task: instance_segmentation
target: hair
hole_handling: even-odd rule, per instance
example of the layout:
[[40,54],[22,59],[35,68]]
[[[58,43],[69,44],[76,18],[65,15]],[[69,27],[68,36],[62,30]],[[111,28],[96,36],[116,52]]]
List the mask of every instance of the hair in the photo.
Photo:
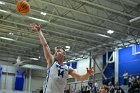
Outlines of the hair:
[[56,48],[58,49],[62,49],[63,50],[65,55],[66,55],[66,53],[65,49],[61,46],[57,46]]
[[108,86],[104,85],[100,87],[105,88],[103,89],[107,90],[108,93],[109,89]]
[[59,46],[55,47],[58,49],[61,49],[65,51],[65,49],[63,47]]

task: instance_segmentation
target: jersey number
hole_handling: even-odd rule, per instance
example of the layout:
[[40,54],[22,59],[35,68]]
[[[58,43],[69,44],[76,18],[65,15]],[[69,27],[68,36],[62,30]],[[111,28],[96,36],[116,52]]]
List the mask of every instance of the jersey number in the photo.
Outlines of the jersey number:
[[63,79],[64,75],[64,70],[60,71],[62,70],[58,70],[58,76],[61,76]]

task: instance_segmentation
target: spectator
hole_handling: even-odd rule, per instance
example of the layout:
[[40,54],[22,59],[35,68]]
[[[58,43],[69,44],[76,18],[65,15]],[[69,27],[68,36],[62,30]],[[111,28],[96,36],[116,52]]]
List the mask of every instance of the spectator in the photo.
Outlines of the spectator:
[[114,93],[114,86],[113,84],[110,88],[110,93]]
[[118,83],[115,84],[114,93],[125,93],[123,89],[118,85]]
[[131,74],[128,80],[128,87],[130,88],[132,85],[132,77]]
[[123,81],[124,85],[127,85],[128,79],[128,72],[126,70],[123,75],[124,81],[124,83]]
[[99,89],[99,93],[108,93],[109,92],[109,88],[105,85],[101,86]]
[[97,79],[94,84],[95,84],[96,92],[98,90],[99,86],[98,81],[97,83]]

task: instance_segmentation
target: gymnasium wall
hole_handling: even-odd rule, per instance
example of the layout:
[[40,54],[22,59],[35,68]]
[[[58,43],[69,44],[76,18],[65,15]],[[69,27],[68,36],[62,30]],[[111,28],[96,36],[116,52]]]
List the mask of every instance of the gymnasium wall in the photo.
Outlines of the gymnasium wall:
[[[15,76],[15,72],[16,68],[8,66],[2,65],[1,64],[2,69],[2,73],[1,84],[1,89],[6,89],[10,90],[14,88],[13,85],[14,87]],[[8,73],[7,74],[7,72],[8,72]]]
[[[94,66],[94,60],[92,59],[91,62],[93,62],[91,64],[92,67],[94,67],[95,70],[95,78],[96,80],[100,80],[101,81],[102,77],[100,73],[100,71],[99,68],[102,69],[103,64],[102,64],[102,55],[98,55],[98,56],[96,56],[96,63],[95,66]],[[81,74],[85,74],[86,72],[86,68],[89,67],[89,64],[90,64],[90,58],[85,59],[78,61],[78,63],[77,63],[77,72]],[[96,65],[96,64],[98,64]],[[100,67],[98,68],[98,67]],[[98,66],[97,66],[98,65]]]
[[[84,59],[77,61],[77,69],[76,69],[79,74],[85,74],[86,72],[86,68],[89,68],[90,62],[90,58],[89,57],[86,59]],[[102,67],[102,55],[99,55],[98,57],[97,55],[96,62],[101,69]],[[95,68],[96,73],[100,73],[100,71],[98,67],[97,66],[96,64],[95,67],[94,66],[93,64],[94,64],[93,58],[92,61],[91,66],[93,67],[94,67],[94,70]]]
[[[77,67],[76,71],[80,74],[85,74],[86,72],[86,68],[88,68],[90,63],[90,57],[86,58],[88,59],[83,59],[79,61],[77,61]],[[77,81],[76,80],[76,84],[73,82],[69,82],[68,86],[65,88],[68,89],[69,87],[74,90],[78,90],[81,89],[81,82]],[[94,79],[101,79],[102,77],[100,73],[99,75],[100,71],[99,69],[96,64],[95,67],[94,66],[96,73],[95,77],[97,77]],[[98,55],[96,58],[96,61],[100,68],[102,68],[102,55]],[[88,81],[86,81],[82,83],[82,86],[87,86],[88,85]],[[92,59],[92,64],[91,64],[93,68],[94,61]],[[100,81],[102,80],[98,81],[99,85],[103,82]]]
[[[115,80],[114,80],[114,75],[115,75],[115,61],[114,61],[114,52],[111,51],[110,52],[107,52],[103,55],[103,67],[102,67],[104,70],[103,71],[105,78],[103,78],[103,84],[108,85],[108,83],[111,81],[114,84],[114,82]],[[106,79],[105,79],[106,78]]]
[[86,59],[84,59],[77,62],[77,72],[80,74],[85,74],[86,72],[86,68],[89,68],[89,57]]
[[[95,73],[98,73],[99,74],[100,73],[100,70],[99,69],[98,66],[100,67],[101,70],[103,65],[102,63],[103,61],[102,61],[102,55],[98,55],[96,56],[96,63],[97,65],[95,65],[95,67],[94,67],[94,61],[92,60],[92,67],[94,67],[95,70]],[[98,66],[97,66],[98,65]],[[101,78],[101,77],[100,78]]]
[[45,82],[45,78],[37,77],[32,77],[31,84],[31,91],[34,91],[38,89],[42,89],[43,85],[43,82]]
[[[1,77],[1,81],[0,86],[1,86],[0,90],[3,91],[1,90],[5,91],[9,91],[13,90],[14,91],[15,77],[15,72],[17,68],[16,67],[10,66],[1,65],[3,73],[2,73]],[[45,79],[45,77],[41,77],[39,73],[39,76],[35,76],[33,72],[32,74],[31,77],[32,75],[31,86],[31,91],[34,91],[38,89],[42,89],[41,88]],[[27,71],[27,76],[24,81],[24,85],[23,90],[24,91],[28,91],[29,83],[29,78],[28,74],[29,74]],[[12,92],[14,93],[18,93],[19,92]],[[40,72],[36,72],[36,74],[38,73]],[[6,92],[4,93],[8,93],[10,92]],[[28,92],[24,92],[26,93]]]
[[[134,53],[134,46],[131,46],[126,48],[120,49],[119,50],[118,56],[119,64],[119,72],[118,70],[119,78],[119,84],[122,84],[123,82],[123,77],[122,77],[125,71],[127,71],[129,75],[140,75],[140,66],[139,68],[140,64],[140,54],[138,54]],[[137,52],[138,53],[140,49],[140,45],[137,45],[137,48],[135,52]]]
[[[1,65],[3,69],[3,73],[1,79],[2,79],[1,82],[2,80],[1,85],[1,90],[8,90],[6,91],[10,90],[14,90],[14,89],[13,85],[14,87],[15,77],[15,72],[17,68],[12,66]],[[46,71],[40,72],[41,71],[32,70],[32,75],[31,73],[32,78],[31,83],[31,91],[34,91],[38,89],[41,89],[42,86],[44,81],[45,81]],[[82,60],[78,61],[77,62],[77,69],[76,69],[79,74],[85,74],[86,72],[86,68],[89,67],[89,58],[85,59]],[[24,89],[22,90],[27,91],[28,91],[29,83],[29,72],[26,68],[27,72],[27,75],[25,79],[24,85]],[[101,64],[100,65],[101,60],[101,57],[99,57],[99,60],[97,57],[97,61],[100,66]],[[98,71],[98,68],[96,66],[96,71],[99,72],[101,71]],[[93,63],[93,60],[92,61]]]
[[0,90],[0,93],[31,93],[33,92],[23,91],[17,91],[5,90]]

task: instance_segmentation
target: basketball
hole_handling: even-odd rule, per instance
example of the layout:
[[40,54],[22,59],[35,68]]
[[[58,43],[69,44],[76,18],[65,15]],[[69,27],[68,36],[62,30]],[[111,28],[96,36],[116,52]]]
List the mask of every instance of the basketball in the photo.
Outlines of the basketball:
[[19,1],[16,5],[16,10],[21,14],[27,14],[29,12],[30,8],[30,6],[26,0],[23,0]]

